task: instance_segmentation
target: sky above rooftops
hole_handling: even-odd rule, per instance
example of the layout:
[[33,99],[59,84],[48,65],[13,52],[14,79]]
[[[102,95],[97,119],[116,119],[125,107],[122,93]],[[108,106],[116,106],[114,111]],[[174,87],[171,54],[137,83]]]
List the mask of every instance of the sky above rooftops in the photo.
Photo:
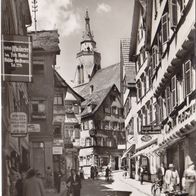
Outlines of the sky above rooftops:
[[[90,20],[91,30],[93,31],[94,39],[97,44],[97,49],[101,54],[101,64],[102,68],[111,65],[120,61],[120,39],[123,38],[130,37],[131,31],[131,20],[133,9],[133,1],[127,0],[57,0],[38,0],[37,25],[37,30],[47,30],[58,29],[59,34],[61,54],[57,56],[57,62],[56,69],[65,80],[68,84],[73,85],[71,80],[74,80],[76,67],[76,54],[80,48],[80,41],[82,41],[82,36],[85,26],[85,15],[86,9],[88,9]],[[34,23],[33,23],[29,30],[34,30]],[[30,7],[32,7],[32,0],[29,0]],[[34,22],[34,17],[32,14],[32,21]]]

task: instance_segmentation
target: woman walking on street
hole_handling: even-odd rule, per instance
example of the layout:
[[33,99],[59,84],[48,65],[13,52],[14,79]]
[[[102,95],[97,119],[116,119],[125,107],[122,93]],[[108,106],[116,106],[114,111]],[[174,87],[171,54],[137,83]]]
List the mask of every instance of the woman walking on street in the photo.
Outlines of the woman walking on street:
[[24,182],[23,191],[23,196],[45,196],[45,192],[43,184],[41,179],[40,179],[36,177],[36,173],[34,169],[30,169],[27,174],[27,177]]
[[183,178],[182,180],[182,184],[183,188],[189,195],[190,196],[195,196],[196,194],[196,173],[195,166],[193,162],[192,162],[190,163],[189,163],[188,167],[184,172]]
[[76,174],[76,170],[75,169],[71,169],[71,175],[68,179],[66,183],[67,183],[68,189],[69,189],[71,194],[73,195],[71,196],[80,196],[81,184],[81,180],[79,176],[79,175]]

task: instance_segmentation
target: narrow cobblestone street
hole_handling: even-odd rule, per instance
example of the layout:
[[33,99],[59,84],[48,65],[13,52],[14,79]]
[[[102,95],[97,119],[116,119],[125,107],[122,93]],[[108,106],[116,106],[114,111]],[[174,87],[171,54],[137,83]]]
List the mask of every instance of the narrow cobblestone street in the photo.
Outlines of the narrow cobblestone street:
[[[122,174],[124,174],[122,172],[118,172],[113,174],[114,181],[110,183],[106,182],[104,178],[100,176],[100,178],[95,180],[87,179],[82,182],[81,196],[150,196],[150,190],[151,184],[146,182],[142,185],[137,181],[132,179],[126,178],[128,179],[123,178]],[[47,195],[50,196],[67,196],[62,191],[61,194],[54,193],[52,192],[48,192]]]

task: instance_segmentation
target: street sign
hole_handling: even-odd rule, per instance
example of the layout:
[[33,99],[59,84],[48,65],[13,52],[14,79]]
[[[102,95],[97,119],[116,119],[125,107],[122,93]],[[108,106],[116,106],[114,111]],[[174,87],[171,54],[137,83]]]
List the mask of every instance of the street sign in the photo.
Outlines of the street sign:
[[123,145],[118,145],[118,149],[126,149],[126,148],[125,144],[121,144]]
[[161,126],[159,125],[145,125],[147,126],[142,126],[141,129],[141,134],[160,134],[161,132]]
[[58,146],[63,146],[64,142],[63,139],[54,139],[53,141],[53,145]]
[[31,82],[32,78],[32,67],[31,69],[32,63],[32,41],[30,36],[9,35],[2,35],[2,72],[3,80],[12,81]]
[[31,133],[36,133],[40,132],[40,124],[29,124],[27,125],[28,129],[28,132]]
[[53,146],[52,151],[53,151],[53,155],[62,155],[63,153],[63,147],[57,146]]
[[11,113],[10,119],[11,125],[11,135],[17,137],[25,137],[27,134],[27,114],[23,112],[15,112]]

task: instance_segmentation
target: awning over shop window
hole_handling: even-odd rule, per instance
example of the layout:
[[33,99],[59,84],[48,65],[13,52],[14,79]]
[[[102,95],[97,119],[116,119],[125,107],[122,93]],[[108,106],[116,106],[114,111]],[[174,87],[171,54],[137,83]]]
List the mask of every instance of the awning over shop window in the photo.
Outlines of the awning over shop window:
[[158,149],[159,146],[156,144],[152,144],[152,145],[146,148],[139,151],[132,156],[131,159],[141,155],[145,156],[149,156],[157,149]]
[[123,154],[122,158],[121,159],[125,158],[129,152],[134,151],[135,147],[135,144],[132,144]]

